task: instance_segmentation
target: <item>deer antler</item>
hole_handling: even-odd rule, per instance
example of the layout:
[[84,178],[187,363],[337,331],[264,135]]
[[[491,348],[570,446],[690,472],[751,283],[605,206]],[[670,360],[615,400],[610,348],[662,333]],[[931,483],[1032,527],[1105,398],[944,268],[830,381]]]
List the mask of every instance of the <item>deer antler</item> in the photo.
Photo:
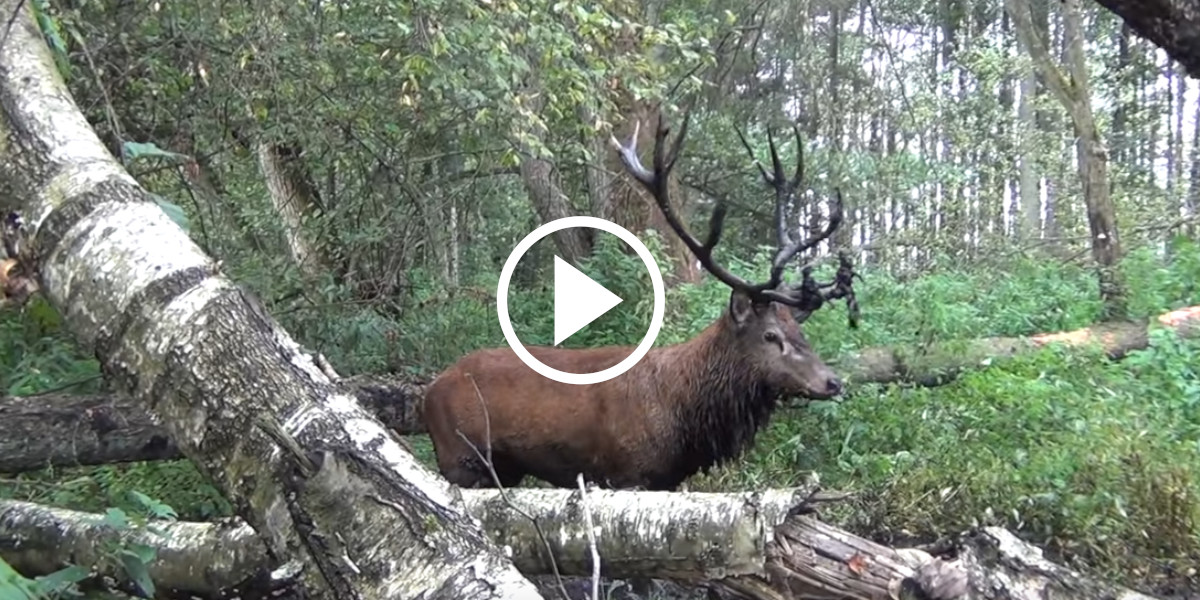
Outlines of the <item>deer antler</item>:
[[844,218],[841,194],[837,190],[828,225],[816,237],[806,240],[791,241],[786,222],[786,206],[789,200],[796,204],[796,192],[803,180],[804,168],[803,141],[798,127],[794,123],[792,128],[797,144],[797,164],[792,179],[786,179],[772,132],[768,129],[768,140],[774,174],[768,174],[754,154],[753,150],[740,130],[735,127],[735,131],[750,157],[758,168],[765,182],[775,190],[775,214],[777,246],[777,252],[772,264],[768,286],[774,288],[780,283],[786,264],[797,255],[807,251],[829,237],[841,224]]
[[836,193],[828,225],[813,238],[791,241],[786,223],[786,203],[795,200],[795,191],[802,181],[804,172],[802,142],[798,128],[792,127],[798,143],[798,158],[794,176],[786,178],[773,136],[768,133],[773,173],[769,174],[757,159],[739,129],[738,135],[764,179],[775,191],[775,223],[778,250],[772,262],[769,278],[766,282],[755,284],[733,274],[713,259],[712,250],[719,242],[727,209],[723,200],[719,200],[710,218],[708,236],[704,244],[688,231],[670,204],[668,178],[678,159],[690,120],[690,113],[686,114],[682,125],[669,154],[664,154],[664,141],[669,131],[661,112],[655,138],[653,170],[644,167],[637,154],[637,141],[641,123],[636,123],[629,143],[622,144],[613,136],[610,141],[628,171],[653,197],[669,225],[697,258],[704,268],[725,284],[760,301],[771,301],[794,307],[802,320],[827,301],[845,296],[852,305],[851,327],[857,326],[857,306],[850,285],[854,276],[852,265],[845,255],[836,280],[828,284],[819,284],[811,278],[811,267],[805,267],[803,281],[800,285],[779,290],[786,264],[797,255],[827,239],[843,220],[843,206],[840,191]]
[[848,310],[848,319],[850,328],[857,328],[859,317],[859,308],[852,285],[855,277],[862,279],[853,269],[853,265],[847,252],[841,251],[839,255],[839,267],[832,282],[820,283],[811,278],[812,266],[806,265],[802,270],[802,282],[791,288],[801,299],[801,304],[795,305],[793,314],[797,321],[802,323],[826,302],[842,298],[846,299]]

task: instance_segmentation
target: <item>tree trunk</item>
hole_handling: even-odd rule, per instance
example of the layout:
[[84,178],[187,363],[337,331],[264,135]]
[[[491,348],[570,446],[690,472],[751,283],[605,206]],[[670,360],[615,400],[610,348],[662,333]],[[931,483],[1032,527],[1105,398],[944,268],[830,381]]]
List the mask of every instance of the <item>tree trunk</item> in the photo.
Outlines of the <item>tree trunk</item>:
[[0,194],[23,198],[28,251],[20,258],[37,272],[42,291],[86,353],[95,355],[109,380],[157,420],[183,453],[211,479],[262,538],[272,568],[288,563],[300,569],[300,583],[310,598],[539,598],[537,591],[466,516],[452,486],[426,469],[350,395],[342,393],[252,297],[219,273],[219,267],[190,240],[108,153],[68,94],[25,2],[2,0],[0,11],[11,16],[0,58]]
[[[674,282],[698,282],[703,272],[696,258],[669,225],[650,194],[627,174],[617,155],[607,151],[604,167],[609,173],[619,173],[609,187],[609,194],[604,203],[609,212],[599,217],[611,220],[635,233],[640,233],[652,228],[661,236],[664,248],[671,261],[670,280]],[[617,104],[622,114],[612,134],[625,142],[633,133],[635,125],[639,126],[637,147],[643,151],[652,148],[661,110],[644,100],[634,97],[633,92],[623,88],[617,91]],[[686,226],[688,220],[687,211],[677,173],[672,173],[667,182],[671,204]],[[671,129],[676,129],[681,125],[677,122]]]
[[[1169,207],[1178,215],[1187,213],[1186,185],[1184,180],[1185,166],[1189,162],[1188,157],[1185,153],[1185,134],[1184,125],[1187,102],[1187,86],[1186,73],[1177,63],[1170,64],[1170,71],[1173,75],[1176,83],[1174,99],[1175,103],[1175,150],[1172,154],[1173,187]],[[1165,241],[1169,241],[1169,236],[1174,235],[1176,231],[1166,231],[1167,237]]]
[[[562,189],[555,165],[545,156],[543,148],[546,141],[545,127],[539,122],[529,130],[518,135],[515,144],[520,154],[519,172],[531,202],[542,224],[574,215],[568,199]],[[561,230],[551,235],[562,259],[578,266],[581,260],[591,254],[592,242],[591,230],[577,227]],[[524,96],[531,115],[540,115],[545,100],[540,91],[532,87]]]
[[1005,0],[1006,7],[1013,19],[1014,27],[1022,44],[1030,54],[1038,71],[1070,115],[1077,140],[1078,168],[1083,190],[1092,242],[1092,255],[1097,267],[1100,296],[1104,302],[1106,318],[1122,318],[1126,313],[1126,300],[1124,286],[1117,267],[1121,252],[1108,176],[1108,153],[1092,113],[1086,61],[1083,49],[1079,0],[1065,0],[1064,32],[1067,49],[1069,80],[1053,62],[1044,40],[1038,38],[1031,23],[1029,0]]
[[1200,13],[1192,0],[1097,0],[1097,3],[1116,14],[1136,32],[1163,50],[1174,60],[1179,62],[1192,77],[1200,77]]
[[[1194,122],[1192,144],[1190,156],[1190,162],[1189,185],[1186,199],[1184,216],[1188,218],[1194,218],[1200,205],[1200,103],[1197,103],[1194,115]],[[1189,237],[1195,236],[1195,222],[1190,222],[1184,229]]]
[[[873,600],[884,598],[1072,599],[1115,598],[1130,600],[1151,598],[1133,591],[1087,578],[1044,558],[1041,551],[1001,528],[989,527],[966,532],[937,557],[919,549],[891,549],[803,515],[807,493],[797,490],[771,490],[742,494],[711,494],[515,489],[507,490],[462,490],[469,512],[481,520],[495,543],[506,545],[525,574],[591,575],[593,557],[598,555],[603,577],[664,577],[702,584],[738,598],[773,600],[830,598]],[[177,523],[166,526],[173,534],[170,545],[147,535],[143,541],[165,550],[151,565],[151,576],[163,584],[173,583],[185,592],[203,593],[222,583],[262,580],[268,564],[264,548],[247,526]],[[95,563],[97,542],[112,535],[96,530],[101,516],[0,499],[0,536],[22,539],[20,547],[0,549],[0,556],[28,575],[48,573],[71,561],[89,566]],[[203,578],[189,572],[196,564],[205,565]],[[598,531],[594,545],[589,541],[588,522]]]
[[[0,432],[0,473],[18,473],[51,466],[58,467],[179,458],[180,454],[166,431],[154,424],[141,405],[117,394],[83,396],[62,394],[0,399],[0,422],[7,424]],[[1115,322],[1067,332],[1042,334],[1026,338],[986,338],[945,342],[918,349],[881,347],[864,349],[830,362],[851,384],[907,382],[934,387],[951,381],[962,372],[990,365],[1028,349],[1035,349],[1053,343],[1074,346],[1098,344],[1114,361],[1148,345],[1149,323]],[[337,382],[343,392],[356,395],[363,407],[388,427],[402,435],[422,433],[426,430],[417,411],[425,385],[405,380],[356,376]],[[1152,322],[1185,337],[1200,337],[1200,305],[1160,315]]]
[[[590,156],[585,168],[585,177],[591,217],[606,218],[610,211],[609,204],[613,177],[606,167],[606,158],[609,154],[608,146],[604,137],[591,131],[582,134],[581,142],[586,148]],[[576,113],[580,121],[589,126],[593,126],[600,120],[592,107],[586,104],[581,104],[576,108]]]
[[1037,78],[1032,71],[1021,78],[1020,91],[1020,99],[1018,107],[1019,133],[1019,219],[1017,228],[1019,240],[1024,241],[1040,238],[1041,210],[1041,201],[1038,183],[1039,177],[1037,152],[1040,146],[1037,142],[1038,138],[1038,129],[1034,117],[1035,113],[1034,104],[1037,87]]
[[284,234],[292,257],[302,273],[308,278],[319,278],[330,270],[304,222],[314,219],[318,206],[317,191],[300,161],[298,150],[260,139],[254,146],[259,166],[265,181],[271,202],[284,227]]
[[1071,86],[1069,90],[1072,101],[1068,104],[1066,94],[1059,94],[1071,113],[1076,135],[1080,177],[1092,241],[1092,256],[1097,266],[1101,297],[1104,302],[1105,318],[1110,319],[1124,318],[1128,312],[1125,286],[1117,267],[1122,254],[1116,221],[1115,207],[1111,197],[1108,162],[1108,151],[1092,112],[1090,86],[1087,61],[1084,48],[1083,18],[1080,0],[1066,0],[1063,4],[1064,16],[1064,32]]

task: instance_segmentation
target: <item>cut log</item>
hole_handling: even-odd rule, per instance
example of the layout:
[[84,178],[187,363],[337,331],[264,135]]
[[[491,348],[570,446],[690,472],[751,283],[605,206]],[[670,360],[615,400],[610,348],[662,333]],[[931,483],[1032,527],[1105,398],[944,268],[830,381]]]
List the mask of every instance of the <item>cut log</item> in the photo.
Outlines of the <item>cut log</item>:
[[[1140,600],[1152,597],[1090,578],[1045,559],[1041,551],[1001,528],[990,527],[970,531],[948,544],[935,556],[918,549],[893,549],[865,540],[802,513],[811,490],[778,490],[733,494],[608,491],[588,490],[586,500],[600,537],[597,546],[605,578],[651,577],[704,585],[734,597],[764,600],[832,598],[874,600],[883,598],[1074,599],[1114,598]],[[578,490],[520,488],[507,490],[461,490],[468,510],[483,523],[488,537],[509,548],[516,565],[527,575],[548,575],[556,568],[563,577],[585,577],[591,574],[591,551],[579,503],[585,499]],[[172,541],[173,551],[162,554],[152,570],[165,586],[170,581],[193,593],[209,593],[213,582],[261,581],[266,563],[265,548],[245,525],[172,524],[187,535]],[[0,499],[0,539],[28,540],[18,547],[0,546],[0,556],[30,577],[66,566],[71,548],[89,548],[96,530],[82,524],[95,522],[98,516]],[[203,564],[205,580],[180,573],[175,560],[193,567]],[[228,560],[208,560],[225,555],[210,544],[218,539],[227,544]],[[92,553],[75,559],[88,566]]]
[[541,598],[540,593],[482,533],[463,508],[453,486],[420,464],[355,398],[332,382],[329,374],[268,316],[259,301],[220,273],[220,269],[109,154],[67,92],[26,1],[0,0],[0,13],[9,15],[0,54],[0,196],[22,199],[20,214],[4,215],[5,246],[22,248],[14,258],[37,279],[42,293],[84,351],[96,357],[109,382],[159,423],[166,435],[230,501],[236,513],[259,534],[271,567],[298,571],[299,593],[311,599],[458,598]]
[[[168,437],[137,404],[116,394],[80,396],[49,394],[35,397],[0,399],[0,422],[7,424],[0,431],[0,473],[18,473],[50,466],[88,465],[177,458],[181,456]],[[1041,334],[1025,338],[987,338],[937,344],[925,349],[870,348],[841,358],[834,364],[847,380],[853,383],[911,383],[930,386],[944,384],[962,373],[1054,342],[1074,347],[1097,343],[1110,358],[1117,359],[1147,346],[1149,326],[1170,328],[1185,338],[1200,335],[1200,305],[1164,313],[1148,323],[1106,323],[1069,332]],[[365,409],[390,428],[403,435],[425,432],[418,411],[425,384],[420,382],[380,376],[355,376],[338,381],[344,391],[355,394]]]

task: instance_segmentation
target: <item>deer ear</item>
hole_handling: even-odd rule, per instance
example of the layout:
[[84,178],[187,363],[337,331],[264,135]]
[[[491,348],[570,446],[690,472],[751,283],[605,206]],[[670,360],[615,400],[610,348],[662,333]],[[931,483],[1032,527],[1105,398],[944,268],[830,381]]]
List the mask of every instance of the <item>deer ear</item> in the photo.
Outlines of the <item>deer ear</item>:
[[731,295],[729,305],[729,312],[734,324],[740,326],[747,322],[747,321],[754,311],[753,302],[749,296],[740,290],[734,290]]

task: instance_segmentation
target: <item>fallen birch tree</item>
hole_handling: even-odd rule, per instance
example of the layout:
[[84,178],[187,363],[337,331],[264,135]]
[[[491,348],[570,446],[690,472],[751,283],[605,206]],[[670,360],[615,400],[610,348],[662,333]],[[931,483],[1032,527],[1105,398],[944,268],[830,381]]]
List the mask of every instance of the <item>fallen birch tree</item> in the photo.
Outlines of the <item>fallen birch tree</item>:
[[[0,399],[0,421],[7,425],[0,433],[0,473],[17,473],[43,468],[179,458],[178,449],[137,403],[116,394],[88,395],[49,394],[40,396]],[[852,383],[912,383],[932,386],[946,383],[966,370],[980,368],[1029,350],[1056,343],[1075,348],[1097,343],[1112,360],[1147,347],[1150,327],[1169,328],[1185,338],[1200,335],[1200,305],[1172,311],[1142,322],[1104,323],[1074,331],[1041,334],[1024,338],[995,337],[934,344],[925,348],[871,348],[839,358],[836,368]],[[367,411],[402,436],[425,432],[418,411],[425,384],[398,378],[378,376],[356,376],[337,381],[338,387],[356,396]]]
[[295,567],[301,592],[308,598],[541,598],[538,591],[482,533],[463,508],[456,488],[421,465],[382,424],[371,416],[275,323],[257,300],[220,273],[220,267],[187,236],[107,151],[68,93],[32,16],[29,2],[0,0],[7,25],[0,39],[0,197],[19,199],[22,210],[4,216],[5,250],[22,274],[37,285],[83,349],[97,358],[110,384],[130,397],[230,500],[236,513],[257,532],[272,568]]
[[[506,546],[516,565],[527,575],[591,576],[593,549],[599,556],[605,578],[653,577],[704,585],[732,597],[765,600],[832,598],[872,600],[881,598],[996,599],[1148,599],[1152,597],[1090,578],[1045,559],[1040,551],[1002,528],[988,527],[965,533],[933,555],[921,549],[891,549],[837,529],[803,513],[810,506],[811,490],[772,490],[734,494],[542,489],[521,488],[505,490],[462,490],[467,510],[482,522],[485,533],[497,544]],[[140,534],[136,539],[160,550],[148,569],[159,586],[209,598],[233,586],[279,585],[278,578],[270,576],[265,547],[250,528],[236,521],[224,523],[169,523],[162,526],[171,537],[164,539]],[[102,545],[117,534],[101,530],[102,516],[0,499],[0,539],[21,539],[20,546],[0,547],[0,556],[30,577],[66,567],[71,557],[84,566],[102,565],[98,572],[119,579],[121,573],[103,568]],[[585,506],[598,532],[596,543],[590,542],[583,514]]]

